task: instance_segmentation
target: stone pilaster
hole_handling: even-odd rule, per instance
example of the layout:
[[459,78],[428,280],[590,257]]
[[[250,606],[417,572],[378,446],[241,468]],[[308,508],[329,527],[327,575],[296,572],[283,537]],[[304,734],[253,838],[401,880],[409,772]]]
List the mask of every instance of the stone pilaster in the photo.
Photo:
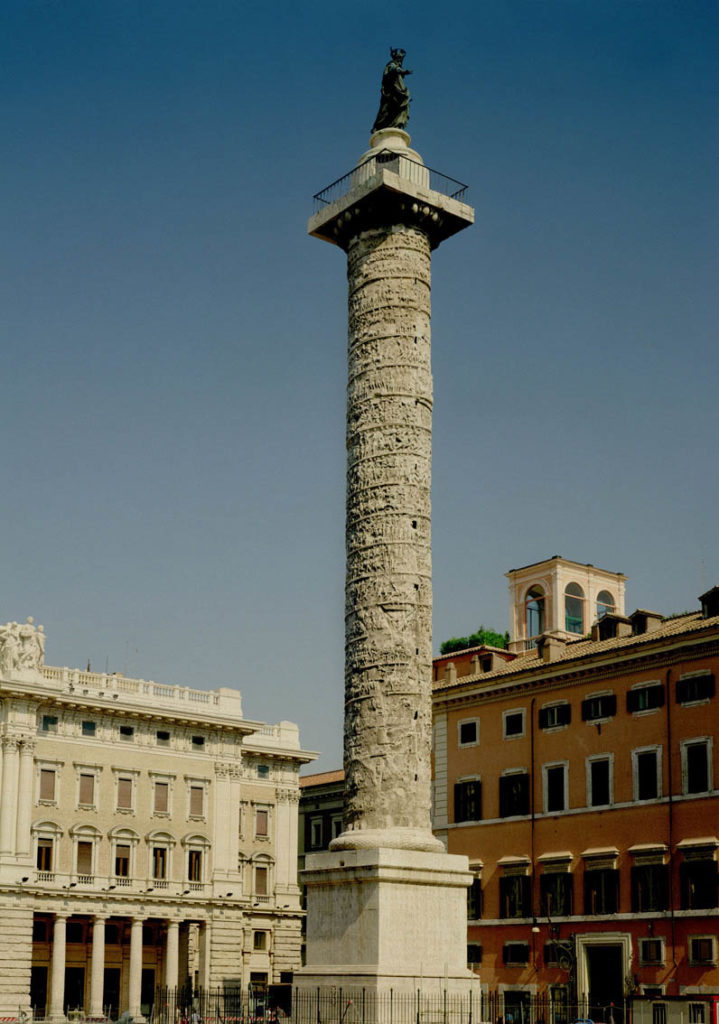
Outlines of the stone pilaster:
[[17,803],[16,836],[15,842],[17,857],[28,857],[31,851],[31,826],[33,803],[33,757],[35,746],[34,738],[23,737],[19,750],[18,794]]
[[0,797],[0,854],[14,854],[15,850],[17,803],[17,793],[19,770],[19,739],[14,736],[3,736],[2,741],[3,762],[2,789]]

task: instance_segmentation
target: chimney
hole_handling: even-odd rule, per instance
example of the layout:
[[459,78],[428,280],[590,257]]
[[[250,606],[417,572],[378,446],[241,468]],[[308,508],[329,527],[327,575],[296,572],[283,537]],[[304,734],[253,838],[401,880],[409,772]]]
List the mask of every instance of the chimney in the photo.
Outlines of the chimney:
[[566,639],[552,633],[546,633],[538,638],[537,643],[538,656],[543,662],[548,663],[554,661],[560,656],[566,645]]
[[699,597],[701,603],[703,619],[705,619],[719,615],[719,586],[715,586],[711,589]]

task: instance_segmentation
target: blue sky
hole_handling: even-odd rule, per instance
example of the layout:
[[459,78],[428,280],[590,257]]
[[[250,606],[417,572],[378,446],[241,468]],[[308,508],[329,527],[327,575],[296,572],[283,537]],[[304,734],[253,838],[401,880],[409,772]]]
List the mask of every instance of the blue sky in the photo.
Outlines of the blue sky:
[[388,47],[404,46],[412,76],[411,140],[430,166],[470,184],[477,225],[441,246],[433,260],[435,648],[446,636],[507,623],[506,570],[556,553],[628,574],[627,604],[671,612],[697,606],[696,596],[719,580],[717,533],[717,220],[719,12],[715,3],[686,0],[486,0],[480,3],[244,3],[225,0],[5,0],[0,13],[0,108],[3,122],[1,301],[1,621],[33,615],[48,630],[48,661],[200,687],[239,686],[249,718],[298,720],[306,746],[324,751],[319,769],[341,760],[345,345],[344,254],[305,235],[312,194],[346,172],[367,146]]

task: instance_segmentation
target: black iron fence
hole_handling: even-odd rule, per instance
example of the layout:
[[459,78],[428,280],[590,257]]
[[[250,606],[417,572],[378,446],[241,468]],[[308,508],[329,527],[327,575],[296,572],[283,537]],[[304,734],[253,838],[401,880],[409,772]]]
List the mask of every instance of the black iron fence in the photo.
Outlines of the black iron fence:
[[369,157],[350,171],[313,196],[315,213],[345,195],[355,182],[367,180],[377,171],[384,169],[391,170],[411,179],[421,181],[430,189],[451,198],[464,202],[467,196],[468,186],[444,174],[417,162],[397,151],[383,150]]
[[292,1024],[576,1024],[631,1024],[631,999],[618,1004],[596,1004],[584,999],[578,1003],[569,1002],[563,988],[536,995],[527,990],[452,992],[445,990],[425,991],[421,989],[378,992],[372,989],[323,986],[318,988],[298,989],[285,984],[268,987],[226,987],[208,990],[158,989],[148,1017],[153,1024]]

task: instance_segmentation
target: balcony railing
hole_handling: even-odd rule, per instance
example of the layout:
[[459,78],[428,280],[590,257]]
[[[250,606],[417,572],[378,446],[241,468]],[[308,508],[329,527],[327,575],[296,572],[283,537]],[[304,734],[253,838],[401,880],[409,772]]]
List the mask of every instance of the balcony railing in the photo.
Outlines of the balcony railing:
[[465,202],[469,186],[407,157],[400,152],[385,149],[373,154],[350,171],[313,196],[314,210],[318,212],[350,191],[353,186],[364,182],[383,169],[395,172],[401,177],[453,199]]

